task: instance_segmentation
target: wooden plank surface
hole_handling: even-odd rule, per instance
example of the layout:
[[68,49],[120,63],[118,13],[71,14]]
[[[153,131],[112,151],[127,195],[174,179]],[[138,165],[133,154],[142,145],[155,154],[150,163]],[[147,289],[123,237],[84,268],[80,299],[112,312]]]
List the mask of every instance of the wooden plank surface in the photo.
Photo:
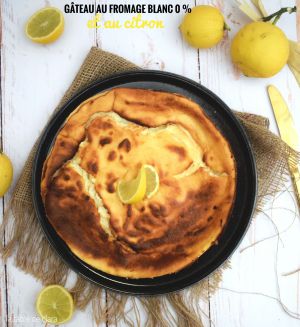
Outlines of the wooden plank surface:
[[[36,139],[77,72],[81,63],[85,57],[91,46],[95,45],[95,31],[85,28],[86,21],[92,16],[88,15],[66,15],[66,29],[60,40],[53,44],[43,46],[30,42],[25,36],[23,31],[26,20],[34,12],[45,5],[44,1],[3,1],[3,41],[2,45],[3,73],[2,97],[3,101],[3,123],[4,149],[13,161],[15,170],[15,182],[19,175],[29,152]],[[35,298],[41,288],[41,284],[15,267],[12,260],[9,260],[7,272],[8,300],[7,298],[9,326],[19,325],[28,318],[35,327],[42,324],[31,321],[31,317],[36,317],[34,306]],[[70,326],[92,325],[91,312],[91,306],[85,313],[77,312]],[[47,4],[63,9],[61,1],[57,0]]]
[[[266,217],[261,214],[252,223],[245,238],[231,259],[232,269],[225,272],[221,288],[237,291],[219,290],[211,299],[210,304],[212,321],[218,326],[298,326],[299,322],[284,314],[276,301],[261,295],[244,294],[238,292],[261,293],[278,297],[276,286],[276,269],[279,276],[279,282],[282,294],[282,300],[291,310],[299,312],[298,304],[300,291],[299,284],[299,276],[281,277],[283,268],[290,270],[291,257],[297,266],[300,251],[294,246],[298,244],[296,235],[299,235],[300,229],[299,220],[295,221],[289,231],[281,236],[283,244],[279,243],[278,262],[277,268],[276,255],[277,238],[266,241],[241,253],[240,251],[248,245],[275,233],[274,227]],[[270,119],[272,131],[277,132],[276,126],[266,93],[266,86],[272,83],[279,87],[283,94],[287,95],[287,101],[297,123],[298,130],[300,130],[299,95],[299,89],[290,71],[286,67],[275,77],[267,79],[255,79],[239,76],[231,65],[229,55],[231,38],[240,29],[241,25],[235,22],[247,23],[248,18],[238,11],[231,1],[218,1],[232,30],[224,41],[213,50],[201,51],[200,56],[201,82],[217,94],[234,109],[264,115]],[[283,209],[266,210],[267,215],[272,215],[279,230],[283,230],[293,221],[293,214]],[[295,16],[284,16],[279,24],[291,39],[296,39]],[[294,210],[294,206],[288,194],[285,194],[274,203],[274,207],[281,207]],[[286,1],[270,1],[266,3],[267,12],[272,13],[282,6],[294,4]]]
[[[6,271],[7,267],[6,265],[0,257],[0,325],[3,326],[6,324],[7,318],[7,288],[6,284],[7,282],[7,278],[6,280],[7,275]],[[2,70],[2,64],[0,67],[0,152],[3,148],[4,141],[3,139],[2,130],[3,132],[2,123],[2,112],[3,114],[2,107],[2,75],[3,77]],[[2,219],[4,212],[4,198],[0,199],[0,221],[1,223]],[[1,234],[1,242],[5,244],[5,236]],[[1,16],[1,10],[0,12],[0,18]],[[1,57],[1,52],[0,54],[0,59]],[[0,39],[2,42],[1,38],[0,36]]]
[[[250,20],[237,10],[233,0],[227,1],[207,1],[197,0],[196,4],[211,4],[219,6],[232,30],[224,40],[214,49],[197,51],[186,45],[177,29],[183,14],[175,15],[144,15],[144,18],[157,18],[165,20],[164,30],[135,29],[131,30],[90,30],[85,27],[90,15],[76,14],[65,15],[66,21],[66,29],[61,39],[54,44],[43,46],[34,44],[26,39],[22,30],[26,20],[34,11],[46,5],[55,6],[62,9],[65,1],[54,0],[48,1],[35,1],[25,0],[15,1],[3,0],[1,9],[2,23],[1,66],[2,110],[1,114],[4,151],[11,157],[15,168],[15,182],[32,145],[61,97],[73,78],[90,47],[94,45],[123,56],[144,68],[165,70],[180,74],[199,82],[217,94],[231,107],[238,110],[262,114],[270,118],[272,130],[277,133],[277,129],[265,90],[266,85],[271,83],[279,87],[286,98],[300,132],[300,96],[299,89],[290,71],[286,68],[272,79],[251,79],[239,76],[231,64],[229,55],[230,41],[238,29]],[[278,262],[276,263],[277,238],[272,238],[242,252],[245,247],[276,232],[275,227],[265,215],[260,215],[254,220],[243,241],[232,257],[232,268],[226,271],[220,290],[211,296],[209,304],[200,303],[203,310],[211,318],[205,320],[205,326],[275,326],[299,326],[299,322],[285,314],[276,301],[256,293],[262,293],[278,298],[276,275],[277,270],[282,299],[285,304],[292,310],[300,313],[300,292],[299,273],[289,276],[281,275],[299,267],[300,248],[299,244],[300,226],[299,219],[294,217],[291,211],[295,211],[293,197],[287,192],[278,197],[274,203],[275,209],[266,210],[266,214],[271,216],[280,231],[288,229],[281,237],[278,248]],[[34,310],[34,300],[42,285],[16,268],[10,259],[6,267],[0,262],[0,326],[27,326],[19,320],[37,316]],[[279,24],[291,39],[296,39],[296,15],[283,17]],[[68,326],[93,326],[90,307],[84,312],[78,312]],[[272,12],[281,6],[293,5],[295,1],[264,1],[267,11]],[[120,15],[105,14],[102,19],[119,19],[124,20],[131,15]],[[122,3],[151,3],[145,0],[136,1],[123,0]],[[184,4],[195,5],[195,0],[185,0]],[[42,323],[31,323],[30,326],[42,326]],[[95,3],[87,0],[82,3]],[[170,0],[164,2],[174,3]],[[3,209],[0,205],[1,214]]]

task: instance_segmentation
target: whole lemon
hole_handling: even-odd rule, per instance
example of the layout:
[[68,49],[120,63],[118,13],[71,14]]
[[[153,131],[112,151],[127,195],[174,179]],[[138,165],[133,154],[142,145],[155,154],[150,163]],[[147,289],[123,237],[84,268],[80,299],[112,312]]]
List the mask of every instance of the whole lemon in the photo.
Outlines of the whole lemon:
[[233,63],[241,70],[244,75],[251,77],[271,77],[280,71],[287,62],[289,55],[289,43],[287,38],[281,29],[271,23],[265,22],[253,22],[246,25],[237,33],[232,42],[231,49],[231,55]]
[[6,193],[10,186],[12,181],[13,175],[13,168],[12,164],[10,160],[5,154],[0,151],[0,197],[4,196],[5,192]]
[[224,30],[226,29],[226,25],[223,16],[220,11],[216,8],[211,6],[205,5],[201,5],[193,8],[191,13],[186,14],[184,18],[180,27],[181,32],[184,38],[188,43],[194,47],[199,48],[208,48],[212,47],[221,41],[224,35]]

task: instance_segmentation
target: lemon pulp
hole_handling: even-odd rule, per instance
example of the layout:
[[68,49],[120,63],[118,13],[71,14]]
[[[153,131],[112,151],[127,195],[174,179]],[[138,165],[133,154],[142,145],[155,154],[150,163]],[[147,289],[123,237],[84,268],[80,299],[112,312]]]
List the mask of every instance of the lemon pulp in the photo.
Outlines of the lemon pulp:
[[158,191],[159,187],[159,176],[156,170],[153,166],[149,165],[145,165],[144,167],[146,174],[146,197],[149,198],[150,198]]
[[66,322],[71,319],[74,309],[74,304],[73,299],[70,293],[63,287],[59,285],[51,285],[44,288],[39,294],[36,303],[36,310],[43,320],[49,323],[54,324],[61,324]]

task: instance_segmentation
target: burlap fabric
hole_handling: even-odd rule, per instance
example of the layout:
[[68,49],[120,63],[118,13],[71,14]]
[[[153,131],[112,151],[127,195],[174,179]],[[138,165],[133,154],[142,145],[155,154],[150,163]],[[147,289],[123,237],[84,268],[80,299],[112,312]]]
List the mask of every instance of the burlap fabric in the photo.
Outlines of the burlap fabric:
[[[93,316],[96,323],[105,322],[109,325],[114,325],[121,320],[130,326],[141,326],[140,311],[143,310],[147,320],[144,326],[182,326],[197,327],[202,326],[201,318],[204,314],[199,307],[199,299],[207,301],[211,293],[217,288],[222,276],[222,269],[228,268],[228,262],[206,279],[183,291],[163,296],[149,297],[133,297],[106,291],[78,276],[75,284],[71,289],[77,307],[83,309],[92,301]],[[5,230],[6,242],[0,249],[4,260],[14,254],[16,266],[40,280],[44,284],[58,284],[65,285],[70,274],[70,270],[54,251],[46,239],[37,220],[33,206],[31,181],[32,165],[36,149],[36,144],[32,150],[22,172],[13,194],[9,209],[6,213],[1,228],[1,236]],[[295,165],[299,159],[299,155],[268,130],[268,119],[259,116],[236,112],[237,116],[244,126],[250,139],[255,155],[259,180],[258,201],[256,211],[262,210],[264,202],[281,188],[288,173],[286,158],[290,156]],[[138,67],[124,59],[96,48],[92,48],[80,69],[75,79],[56,109],[56,111],[77,92],[93,82],[118,72],[138,69]]]

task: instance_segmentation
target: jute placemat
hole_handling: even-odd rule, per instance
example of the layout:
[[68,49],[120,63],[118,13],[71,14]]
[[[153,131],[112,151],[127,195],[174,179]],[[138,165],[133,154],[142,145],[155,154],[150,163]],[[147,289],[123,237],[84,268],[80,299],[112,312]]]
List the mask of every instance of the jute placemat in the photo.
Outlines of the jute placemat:
[[[123,295],[108,291],[105,293],[103,289],[78,276],[75,284],[70,290],[74,297],[76,306],[82,310],[92,301],[93,315],[96,323],[105,322],[109,325],[114,325],[121,320],[130,326],[141,326],[140,310],[144,310],[147,322],[142,326],[182,326],[197,327],[202,326],[201,318],[204,314],[199,306],[199,299],[208,301],[209,294],[217,289],[222,276],[222,270],[228,268],[228,262],[206,279],[183,291],[163,296],[147,297],[136,297]],[[0,229],[1,235],[6,232],[6,244],[0,248],[4,260],[14,254],[16,266],[40,280],[44,284],[58,284],[65,285],[71,271],[51,248],[42,231],[34,210],[32,200],[32,187],[31,183],[32,165],[36,149],[36,142],[29,156],[13,193],[9,209],[4,216],[3,222]],[[252,144],[255,155],[259,181],[258,200],[256,212],[262,210],[264,202],[281,188],[288,173],[286,159],[289,155],[296,166],[299,159],[299,155],[268,130],[268,120],[263,117],[244,113],[234,112],[244,126]],[[101,50],[97,48],[92,48],[89,53],[70,87],[55,110],[56,111],[77,92],[95,81],[118,72],[139,69],[135,65],[118,56]]]

